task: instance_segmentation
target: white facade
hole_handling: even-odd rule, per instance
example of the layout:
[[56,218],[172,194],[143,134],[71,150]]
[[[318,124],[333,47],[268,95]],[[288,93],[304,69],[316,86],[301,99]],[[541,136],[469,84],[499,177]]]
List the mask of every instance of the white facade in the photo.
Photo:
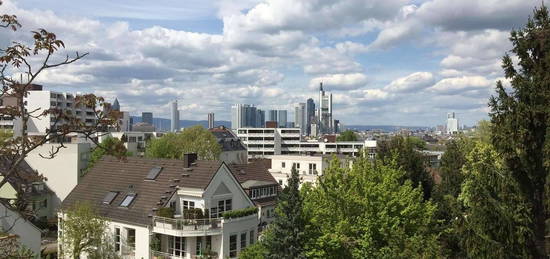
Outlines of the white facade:
[[281,186],[286,186],[288,183],[288,179],[291,174],[292,167],[295,166],[300,176],[302,183],[307,182],[314,184],[317,180],[317,176],[322,175],[323,170],[328,166],[328,160],[322,156],[311,156],[289,155],[277,155],[271,157],[271,168],[269,171],[276,180]]
[[87,143],[78,143],[76,144],[64,144],[65,148],[61,148],[53,159],[45,159],[39,155],[47,156],[52,149],[59,146],[59,144],[43,144],[28,154],[25,160],[32,168],[47,179],[45,183],[50,190],[54,192],[53,200],[49,202],[53,212],[59,207],[61,203],[79,182],[82,175],[83,171],[87,166],[90,155],[91,144]]
[[365,141],[334,142],[304,141],[301,140],[301,131],[297,128],[241,128],[236,130],[236,134],[247,147],[249,158],[260,157],[270,158],[275,155],[288,155],[307,154],[312,155],[339,154],[355,156],[364,148],[368,146],[376,145],[376,141],[369,140]]
[[448,113],[447,118],[447,134],[453,134],[458,133],[458,120],[456,117],[454,112],[452,113]]
[[0,230],[7,230],[9,229],[8,233],[17,235],[19,243],[32,251],[40,259],[41,245],[41,231],[29,221],[25,219],[18,213],[14,211],[9,208],[4,204],[0,201]]

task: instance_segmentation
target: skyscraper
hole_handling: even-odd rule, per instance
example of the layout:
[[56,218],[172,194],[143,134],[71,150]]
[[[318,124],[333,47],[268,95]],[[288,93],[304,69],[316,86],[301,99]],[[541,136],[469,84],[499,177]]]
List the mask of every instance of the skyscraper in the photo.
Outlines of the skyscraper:
[[178,105],[177,100],[175,100],[170,103],[171,107],[171,127],[170,131],[173,132],[175,132],[179,130],[180,128],[179,120],[180,118],[178,109]]
[[458,120],[456,117],[454,112],[447,114],[447,134],[453,134],[458,133]]
[[142,122],[147,123],[151,125],[153,125],[153,113],[151,112],[142,112]]
[[267,121],[273,121],[277,122],[278,120],[277,114],[277,110],[269,110],[268,113]]
[[311,124],[314,123],[315,113],[315,104],[313,99],[311,98],[310,97],[307,101],[306,106],[306,123],[307,127],[306,130],[306,134],[309,135],[311,134]]
[[265,123],[265,112],[253,106],[246,104],[236,104],[232,106],[232,115],[231,128],[234,129],[252,127],[262,127]]
[[117,98],[116,97],[111,107],[112,110],[115,111],[120,111],[120,106],[119,102]]
[[277,112],[278,122],[278,126],[279,128],[283,128],[287,127],[287,111],[285,110],[278,110]]
[[306,130],[307,128],[307,120],[306,103],[298,103],[298,104],[295,108],[295,117],[294,121],[295,125],[294,126],[301,129],[302,134],[307,134]]
[[214,113],[208,113],[208,127],[209,129],[214,128]]
[[333,125],[332,110],[332,93],[325,93],[323,86],[321,81],[319,92],[319,106],[318,110],[319,128],[320,134],[328,134],[333,133],[333,129],[334,129]]

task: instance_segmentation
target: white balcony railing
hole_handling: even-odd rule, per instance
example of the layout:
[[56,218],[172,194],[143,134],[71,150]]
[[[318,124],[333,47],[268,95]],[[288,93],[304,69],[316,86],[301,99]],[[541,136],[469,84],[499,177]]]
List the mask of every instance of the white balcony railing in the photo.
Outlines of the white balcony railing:
[[154,216],[153,219],[153,226],[155,232],[168,233],[178,233],[182,235],[186,234],[190,234],[199,232],[214,231],[222,229],[221,218],[207,219],[176,219]]

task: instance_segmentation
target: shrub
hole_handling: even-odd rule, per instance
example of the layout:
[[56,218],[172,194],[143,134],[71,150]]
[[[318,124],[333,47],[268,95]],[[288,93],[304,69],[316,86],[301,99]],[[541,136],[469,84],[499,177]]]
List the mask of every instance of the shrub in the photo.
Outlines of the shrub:
[[162,207],[164,208],[160,208],[157,213],[157,216],[169,218],[174,218],[174,210],[172,208],[166,207]]
[[258,212],[258,208],[256,207],[250,207],[242,209],[229,211],[223,213],[223,218],[226,219],[236,218],[243,217],[247,216],[252,215]]

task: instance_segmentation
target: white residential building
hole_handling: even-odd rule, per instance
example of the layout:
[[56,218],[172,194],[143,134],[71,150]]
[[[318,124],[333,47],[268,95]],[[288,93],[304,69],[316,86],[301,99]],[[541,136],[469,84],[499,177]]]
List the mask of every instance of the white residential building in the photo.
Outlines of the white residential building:
[[369,148],[369,157],[371,151],[375,151],[376,145],[376,141],[372,140],[360,141],[332,142],[308,141],[301,140],[301,132],[299,128],[240,128],[235,131],[237,135],[247,147],[249,158],[269,158],[275,155],[295,155],[304,154],[312,155],[339,154],[355,156],[364,148]]
[[64,143],[65,148],[60,148],[58,153],[51,159],[46,159],[41,156],[47,157],[52,150],[54,150],[61,144],[52,143],[50,144],[43,144],[29,153],[25,160],[31,168],[35,170],[46,178],[45,183],[48,189],[54,193],[53,198],[49,203],[51,207],[51,211],[54,212],[59,208],[61,203],[79,183],[90,158],[91,144],[87,143]]
[[[196,155],[188,154],[181,160],[146,159],[130,157],[125,161],[110,157],[106,157],[99,161],[63,203],[63,208],[68,208],[80,202],[87,201],[97,205],[98,212],[108,219],[109,224],[108,229],[113,237],[114,246],[123,258],[141,258],[145,259],[162,257],[175,259],[184,258],[197,258],[208,248],[215,254],[215,258],[236,258],[243,249],[257,241],[259,217],[255,204],[245,192],[229,167],[225,163],[216,161],[196,161]],[[247,211],[244,215],[229,217],[225,213],[236,210]],[[161,212],[173,212],[173,217]],[[62,223],[60,223],[60,233],[63,233]]]
[[446,128],[447,134],[454,134],[458,133],[458,127],[459,123],[454,112],[447,114],[447,126]]
[[[40,258],[41,246],[41,230],[38,228],[28,220],[23,217],[6,202],[0,200],[0,242],[4,243],[9,241],[3,239],[17,239],[17,243],[31,250],[36,255],[36,258]],[[3,231],[12,234],[9,236],[2,236]],[[7,251],[1,250],[0,255],[3,259],[3,253]]]
[[[315,184],[318,178],[330,164],[330,160],[333,159],[333,155],[318,155],[314,156],[300,155],[277,155],[271,157],[271,168],[269,171],[279,184],[284,187],[288,184],[288,179],[291,175],[292,168],[295,167],[298,172],[301,179],[301,183],[310,183]],[[342,166],[351,166],[352,161],[349,157],[343,156],[337,156]]]

